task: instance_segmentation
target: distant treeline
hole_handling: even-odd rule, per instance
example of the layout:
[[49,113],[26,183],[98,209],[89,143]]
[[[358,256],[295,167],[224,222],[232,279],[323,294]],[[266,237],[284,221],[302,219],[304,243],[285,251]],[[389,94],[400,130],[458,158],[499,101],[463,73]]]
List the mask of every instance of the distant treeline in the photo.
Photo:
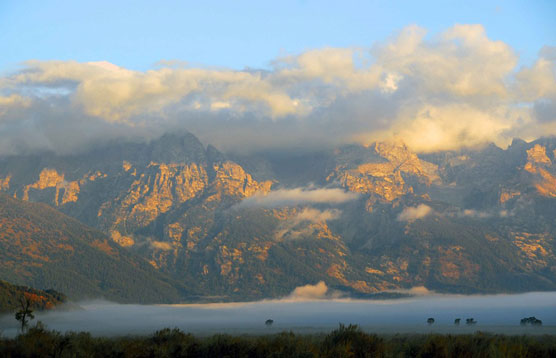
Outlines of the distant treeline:
[[351,357],[556,357],[556,336],[510,336],[479,333],[466,335],[415,334],[380,335],[364,333],[355,325],[341,326],[329,334],[315,335],[299,335],[289,332],[271,335],[249,336],[214,335],[210,337],[196,337],[176,329],[165,329],[148,336],[112,337],[93,337],[88,333],[69,333],[63,334],[48,330],[39,324],[13,339],[0,339],[0,357],[7,357],[211,357],[243,357],[247,358],[264,357],[332,357],[336,358]]

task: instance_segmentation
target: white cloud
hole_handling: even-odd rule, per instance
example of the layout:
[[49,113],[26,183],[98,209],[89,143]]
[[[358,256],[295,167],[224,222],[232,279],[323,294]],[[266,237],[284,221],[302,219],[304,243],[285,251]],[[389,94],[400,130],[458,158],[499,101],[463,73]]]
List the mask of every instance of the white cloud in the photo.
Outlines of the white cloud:
[[556,97],[556,47],[550,47],[546,46],[541,52],[539,58],[532,67],[526,68],[522,68],[516,75],[516,100],[529,101],[545,98],[551,98],[553,101]]
[[324,210],[322,211],[317,209],[311,208],[305,208],[295,216],[294,221],[298,222],[305,221],[314,222],[312,223],[320,222],[337,219],[341,215],[341,211],[336,209],[332,210]]
[[365,143],[392,137],[401,138],[414,150],[426,152],[472,146],[492,141],[504,146],[515,136],[531,137],[556,134],[556,55],[553,47],[544,47],[534,65],[517,69],[517,54],[507,43],[490,39],[481,25],[457,25],[429,38],[425,29],[415,26],[406,27],[395,37],[369,48],[322,48],[276,59],[270,71],[195,68],[179,61],[162,61],[150,71],[134,71],[106,62],[44,61],[27,61],[24,69],[0,78],[0,152],[48,149],[70,153],[84,144],[122,135],[150,139],[176,127],[187,128],[206,141],[226,150],[265,149],[288,146],[330,146],[355,140]]
[[340,210],[336,209],[319,210],[314,208],[303,208],[302,210],[296,213],[293,217],[289,218],[280,224],[275,234],[276,240],[282,240],[286,239],[293,240],[299,239],[304,237],[313,238],[315,237],[314,232],[320,224],[326,224],[327,221],[339,218],[342,212]]
[[459,212],[458,211],[456,215],[462,217],[466,217],[480,219],[485,219],[494,217],[498,217],[503,218],[515,215],[510,211],[505,210],[487,212],[489,211],[483,211],[470,209],[466,209],[464,210]]
[[328,288],[324,281],[321,281],[314,285],[309,284],[295,288],[293,292],[288,296],[288,299],[297,300],[304,300],[323,299],[327,298]]
[[239,206],[253,206],[270,207],[291,206],[305,204],[340,204],[357,199],[359,195],[351,192],[347,192],[342,189],[336,188],[319,188],[315,189],[309,188],[296,188],[292,189],[282,189],[271,191],[266,194],[257,194],[246,199],[241,202]]
[[150,244],[152,248],[157,249],[164,251],[168,251],[173,249],[173,245],[172,244],[168,242],[156,241],[151,241]]
[[430,207],[424,204],[421,204],[416,207],[407,207],[398,215],[397,219],[400,221],[406,221],[411,222],[416,220],[421,219],[431,214],[434,211]]
[[503,42],[490,40],[486,35],[484,28],[480,25],[455,25],[430,42],[425,40],[426,30],[417,26],[410,26],[404,29],[395,40],[377,48],[374,52],[379,64],[385,68],[396,72],[412,80],[419,86],[421,91],[428,91],[430,95],[449,94],[461,97],[493,95],[504,96],[507,90],[504,79],[514,68],[517,62],[517,57],[511,48]]

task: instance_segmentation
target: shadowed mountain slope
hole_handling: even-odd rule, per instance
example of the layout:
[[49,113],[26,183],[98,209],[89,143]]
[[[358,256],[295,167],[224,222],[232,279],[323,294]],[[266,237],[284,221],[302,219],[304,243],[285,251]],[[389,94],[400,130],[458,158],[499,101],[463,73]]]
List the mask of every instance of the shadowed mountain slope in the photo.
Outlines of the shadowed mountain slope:
[[45,204],[24,202],[0,193],[0,278],[19,284],[32,286],[43,289],[50,288],[66,293],[73,300],[98,297],[124,302],[176,302],[182,300],[185,292],[183,286],[174,282],[155,270],[143,259],[129,253],[100,232],[84,225],[78,221],[63,214]]

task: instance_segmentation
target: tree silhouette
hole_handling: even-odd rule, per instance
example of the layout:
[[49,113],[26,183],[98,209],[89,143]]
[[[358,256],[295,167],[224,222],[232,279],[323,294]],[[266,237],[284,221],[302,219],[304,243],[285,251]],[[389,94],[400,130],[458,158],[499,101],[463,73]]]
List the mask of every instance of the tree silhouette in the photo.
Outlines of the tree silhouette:
[[272,319],[268,319],[265,321],[265,325],[268,326],[272,326],[272,325],[274,321]]
[[435,319],[431,317],[432,318],[428,318],[427,321],[427,323],[430,325],[434,324],[435,320]]
[[34,319],[33,310],[31,310],[31,300],[25,295],[20,298],[20,310],[16,312],[15,316],[16,320],[20,321],[21,323],[21,332],[23,333],[28,324],[28,321]]
[[455,325],[460,325],[461,319],[462,318],[456,318],[454,322]]
[[474,319],[475,318],[467,318],[466,320],[466,324],[469,325],[473,325],[477,323]]
[[540,326],[542,325],[542,321],[533,316],[534,317],[530,317],[521,319],[520,323],[522,326],[529,325],[536,326]]

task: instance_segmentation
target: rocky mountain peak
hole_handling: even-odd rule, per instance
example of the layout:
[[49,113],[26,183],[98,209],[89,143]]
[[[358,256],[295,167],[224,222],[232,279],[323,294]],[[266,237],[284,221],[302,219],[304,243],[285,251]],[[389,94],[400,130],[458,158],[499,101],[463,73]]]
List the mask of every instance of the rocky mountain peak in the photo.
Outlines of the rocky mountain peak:
[[547,155],[545,147],[539,144],[535,144],[532,148],[526,151],[527,153],[527,158],[529,162],[537,164],[542,164],[551,165],[552,163],[550,159]]
[[[12,197],[47,203],[106,234],[101,240],[91,242],[94,249],[109,253],[132,251],[146,258],[151,267],[181,280],[192,277],[205,292],[256,297],[287,294],[293,287],[322,279],[329,285],[364,293],[416,285],[467,292],[504,289],[520,290],[526,287],[555,288],[554,224],[556,189],[555,140],[545,139],[529,143],[516,140],[507,150],[494,146],[420,155],[401,142],[378,142],[368,146],[354,144],[319,152],[258,153],[254,158],[229,157],[210,145],[206,148],[190,133],[172,133],[148,143],[119,143],[111,147],[71,156],[47,156],[0,158],[0,187]],[[275,189],[277,195],[296,193],[312,186],[324,191],[337,186],[359,194],[355,200],[339,203],[304,198],[276,207],[238,205],[244,198]]]
[[178,132],[176,133],[168,133],[150,143],[150,161],[165,163],[200,163],[207,162],[207,154],[203,145],[194,135],[188,132]]
[[[439,180],[438,169],[437,165],[422,160],[402,142],[398,141],[390,142],[377,142],[370,146],[359,149],[353,148],[336,153],[346,162],[340,162],[327,178],[328,181],[337,181],[348,190],[371,195],[367,205],[368,210],[372,210],[373,202],[380,201],[390,202],[404,195],[414,192],[414,188],[406,182],[409,177],[413,177],[427,185]],[[359,160],[345,160],[351,152]],[[371,152],[364,157],[361,152]],[[353,163],[347,167],[345,163]]]

